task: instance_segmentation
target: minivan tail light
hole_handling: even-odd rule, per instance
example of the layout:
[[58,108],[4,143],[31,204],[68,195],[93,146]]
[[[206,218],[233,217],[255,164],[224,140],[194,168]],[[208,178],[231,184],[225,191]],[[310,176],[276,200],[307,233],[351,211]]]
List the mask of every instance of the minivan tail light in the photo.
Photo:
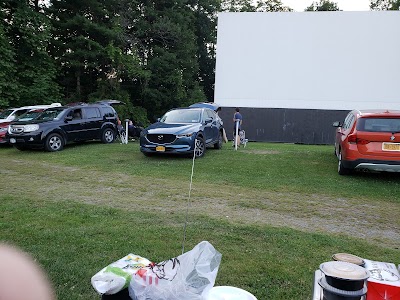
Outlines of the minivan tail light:
[[348,139],[349,144],[352,144],[365,145],[369,143],[370,143],[370,141],[365,139],[359,138],[357,138],[357,135],[350,135],[349,134]]

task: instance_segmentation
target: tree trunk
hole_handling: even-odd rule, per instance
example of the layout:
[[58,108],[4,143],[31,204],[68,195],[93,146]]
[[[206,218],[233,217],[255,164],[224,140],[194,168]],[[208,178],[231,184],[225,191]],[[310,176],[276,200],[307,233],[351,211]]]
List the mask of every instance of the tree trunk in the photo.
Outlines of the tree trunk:
[[39,0],[34,0],[34,7],[36,12],[39,12]]
[[77,96],[79,99],[80,101],[81,95],[81,89],[80,76],[80,72],[79,70],[75,72],[76,80],[76,90]]

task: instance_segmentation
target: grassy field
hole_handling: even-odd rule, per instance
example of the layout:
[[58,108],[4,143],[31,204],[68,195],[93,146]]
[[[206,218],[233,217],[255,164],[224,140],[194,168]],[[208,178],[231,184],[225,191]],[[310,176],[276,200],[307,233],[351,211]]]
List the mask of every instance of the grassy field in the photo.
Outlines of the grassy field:
[[[333,253],[348,252],[368,259],[400,263],[400,176],[396,174],[373,174],[361,173],[344,177],[336,174],[337,161],[333,154],[333,147],[266,143],[249,143],[247,147],[234,151],[227,143],[221,151],[209,149],[204,158],[196,160],[195,165],[185,248],[189,250],[202,240],[207,240],[223,255],[216,285],[230,285],[246,289],[260,299],[311,299],[313,274],[322,262],[329,261]],[[192,159],[172,157],[143,157],[136,142],[127,145],[91,143],[67,146],[63,152],[21,151],[6,147],[0,148],[0,171],[2,182],[0,189],[0,240],[12,243],[32,254],[48,273],[59,299],[100,299],[90,284],[90,278],[103,267],[129,253],[134,253],[158,262],[180,254],[192,163]]]

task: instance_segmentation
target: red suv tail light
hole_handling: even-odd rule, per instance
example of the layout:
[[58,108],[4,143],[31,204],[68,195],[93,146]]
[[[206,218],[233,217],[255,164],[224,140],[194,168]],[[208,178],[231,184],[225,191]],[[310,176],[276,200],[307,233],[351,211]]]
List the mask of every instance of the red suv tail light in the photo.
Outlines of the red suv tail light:
[[357,139],[357,144],[365,145],[369,143],[370,143],[370,141],[365,139]]
[[357,135],[353,134],[348,136],[348,140],[349,144],[356,144],[365,145],[369,143],[370,143],[370,141],[365,139],[357,138]]
[[349,135],[348,138],[348,142],[351,144],[356,144],[357,142],[357,136],[355,135]]

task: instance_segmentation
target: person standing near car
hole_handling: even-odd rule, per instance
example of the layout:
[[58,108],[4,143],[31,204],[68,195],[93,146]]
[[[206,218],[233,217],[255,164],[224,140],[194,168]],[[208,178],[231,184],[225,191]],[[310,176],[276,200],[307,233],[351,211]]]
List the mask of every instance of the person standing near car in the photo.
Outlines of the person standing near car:
[[[217,111],[216,109],[216,114],[217,118],[221,125],[223,126],[223,122],[219,115],[220,110],[221,112],[221,107],[218,107]],[[226,144],[228,141],[224,127],[223,128],[222,126],[223,135],[223,140]]]
[[[234,141],[233,146],[235,146],[235,139],[236,141],[236,145],[239,146],[240,144],[240,138],[239,131],[240,133],[243,118],[241,114],[240,113],[240,109],[236,107],[234,117],[233,115],[234,129],[233,133]],[[235,133],[237,132],[238,134]]]

